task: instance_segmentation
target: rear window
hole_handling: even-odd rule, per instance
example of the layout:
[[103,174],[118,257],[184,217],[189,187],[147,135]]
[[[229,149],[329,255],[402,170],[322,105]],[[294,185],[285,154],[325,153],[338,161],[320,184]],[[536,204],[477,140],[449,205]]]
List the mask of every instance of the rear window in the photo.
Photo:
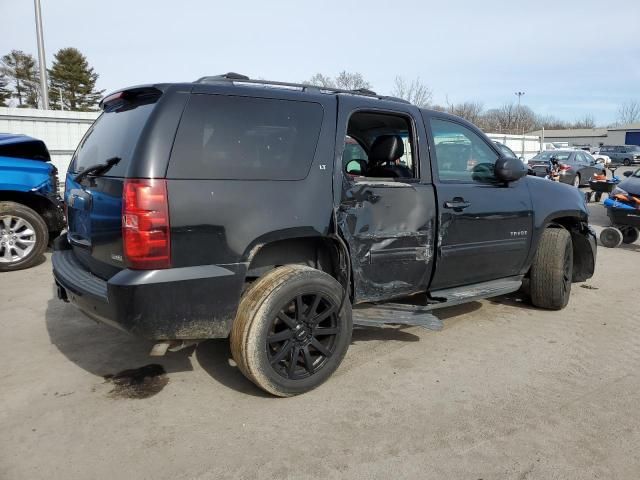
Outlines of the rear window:
[[107,111],[100,116],[89,129],[81,141],[74,154],[70,167],[70,171],[77,173],[91,166],[102,163],[113,157],[118,157],[122,159],[102,176],[121,177],[125,175],[141,132],[150,115],[155,103],[148,103],[137,106],[129,104],[113,110]]
[[306,177],[314,157],[322,122],[323,110],[319,103],[219,95],[204,95],[198,94],[191,97],[178,129],[168,172],[169,178],[222,179],[274,180],[298,180]]

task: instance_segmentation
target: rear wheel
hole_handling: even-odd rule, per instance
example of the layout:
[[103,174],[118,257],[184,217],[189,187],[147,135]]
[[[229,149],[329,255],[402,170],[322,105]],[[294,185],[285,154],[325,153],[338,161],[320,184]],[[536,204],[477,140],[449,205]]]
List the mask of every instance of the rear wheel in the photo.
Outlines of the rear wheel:
[[570,234],[563,228],[548,228],[543,233],[532,264],[530,274],[530,291],[532,303],[537,307],[556,310],[564,308],[568,303],[571,291],[573,267],[573,248]]
[[349,300],[345,299],[341,312],[337,313],[343,297],[343,288],[332,276],[307,266],[292,265],[277,268],[257,280],[242,297],[230,338],[232,355],[242,373],[259,387],[276,396],[286,397],[304,393],[322,384],[339,366],[349,346],[352,330],[351,306]]
[[0,202],[0,271],[10,271],[28,268],[34,265],[40,258],[46,249],[49,238],[47,227],[41,216],[29,207],[13,202]]
[[636,228],[629,226],[620,227],[622,234],[622,243],[629,244],[633,243],[637,241],[639,237],[639,232]]
[[600,236],[600,240],[603,246],[610,248],[615,248],[621,245],[623,241],[623,234],[618,228],[614,227],[607,227],[602,230]]
[[579,174],[576,174],[573,181],[573,186],[577,188],[580,187],[581,183],[581,179]]

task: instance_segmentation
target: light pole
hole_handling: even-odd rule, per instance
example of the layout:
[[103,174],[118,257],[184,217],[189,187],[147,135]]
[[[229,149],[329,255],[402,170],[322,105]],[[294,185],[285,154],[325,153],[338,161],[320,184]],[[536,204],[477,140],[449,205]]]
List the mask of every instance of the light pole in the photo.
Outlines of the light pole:
[[522,91],[518,91],[514,93],[518,98],[518,105],[516,115],[516,129],[519,133],[520,127],[521,112],[520,108],[521,98],[526,93]]
[[42,17],[41,13],[40,0],[34,0],[36,26],[37,42],[39,65],[40,83],[42,106],[43,109],[49,109],[49,103],[47,79],[46,62],[44,44],[42,24]]

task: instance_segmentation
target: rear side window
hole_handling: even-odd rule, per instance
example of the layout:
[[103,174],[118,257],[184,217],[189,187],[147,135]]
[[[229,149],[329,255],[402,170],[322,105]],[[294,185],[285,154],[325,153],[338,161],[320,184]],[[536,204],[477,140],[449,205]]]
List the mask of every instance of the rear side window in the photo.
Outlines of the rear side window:
[[323,118],[323,107],[318,103],[233,96],[196,94],[192,96],[179,126],[171,157],[168,173],[169,178],[221,179],[274,180],[299,180],[306,177],[314,157]]
[[100,116],[89,129],[81,141],[74,154],[70,167],[70,171],[76,173],[94,165],[100,164],[111,158],[116,157],[120,158],[119,162],[106,172],[103,176],[114,177],[124,177],[142,130],[146,123],[156,103],[148,103],[137,106],[128,104],[119,108],[107,111]]

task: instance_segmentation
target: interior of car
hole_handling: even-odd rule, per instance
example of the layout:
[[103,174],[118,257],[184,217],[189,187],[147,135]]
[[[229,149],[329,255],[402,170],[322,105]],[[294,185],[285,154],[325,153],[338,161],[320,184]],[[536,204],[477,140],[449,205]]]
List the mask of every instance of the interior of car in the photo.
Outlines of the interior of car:
[[359,112],[352,115],[349,121],[343,154],[343,170],[351,176],[359,176],[379,178],[404,179],[416,178],[417,174],[412,149],[412,138],[410,124],[406,118],[399,115],[365,112]]

